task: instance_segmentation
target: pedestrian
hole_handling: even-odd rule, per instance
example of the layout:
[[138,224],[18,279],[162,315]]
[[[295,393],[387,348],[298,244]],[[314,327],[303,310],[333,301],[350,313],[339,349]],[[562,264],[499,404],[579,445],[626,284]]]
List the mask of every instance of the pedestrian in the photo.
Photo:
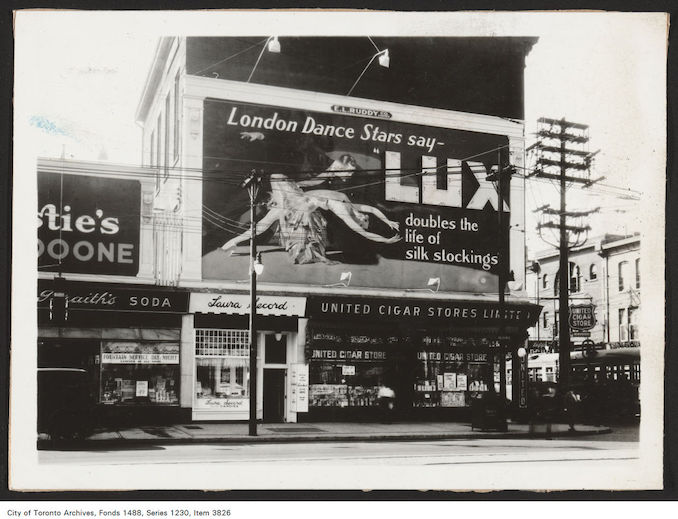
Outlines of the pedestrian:
[[395,405],[395,393],[393,389],[384,384],[380,384],[377,395],[382,416],[382,423],[391,423]]
[[580,395],[573,390],[574,389],[569,389],[566,393],[564,397],[564,408],[568,423],[569,427],[569,431],[575,431],[575,423],[577,418],[580,399]]

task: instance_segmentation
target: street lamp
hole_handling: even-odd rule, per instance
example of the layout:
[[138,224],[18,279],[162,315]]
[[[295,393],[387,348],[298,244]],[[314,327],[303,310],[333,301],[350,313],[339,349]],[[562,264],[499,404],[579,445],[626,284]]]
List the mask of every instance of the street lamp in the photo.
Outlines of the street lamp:
[[249,264],[250,284],[250,307],[249,330],[249,399],[250,403],[249,414],[249,436],[257,436],[257,360],[256,293],[256,285],[257,275],[263,274],[263,265],[261,261],[261,253],[257,254],[256,245],[256,231],[255,208],[260,186],[260,172],[253,170],[250,176],[243,182],[242,186],[247,188],[250,199],[250,260]]

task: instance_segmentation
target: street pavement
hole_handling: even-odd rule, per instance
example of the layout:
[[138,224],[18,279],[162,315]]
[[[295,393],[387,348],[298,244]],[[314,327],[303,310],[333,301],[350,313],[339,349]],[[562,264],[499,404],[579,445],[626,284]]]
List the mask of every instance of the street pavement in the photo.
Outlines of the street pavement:
[[[73,450],[43,450],[38,453],[41,470],[67,474],[73,469],[82,474],[95,474],[92,484],[105,485],[98,477],[107,473],[124,475],[113,488],[166,488],[234,489],[239,488],[376,489],[399,488],[442,489],[497,488],[547,489],[568,488],[625,488],[642,469],[637,441],[590,441],[591,435],[566,439],[523,439],[515,437],[416,441],[343,441],[276,443],[221,443],[112,445]],[[132,479],[142,474],[153,474],[151,478]]]
[[[120,447],[149,444],[157,445],[202,443],[272,443],[342,441],[382,441],[470,439],[545,438],[547,434],[546,424],[536,424],[532,429],[528,424],[508,423],[508,430],[504,432],[474,429],[467,423],[442,422],[382,423],[308,423],[258,424],[256,436],[249,436],[247,423],[224,423],[204,422],[199,423],[158,426],[144,426],[97,431],[86,439],[72,442],[53,442],[43,436],[38,443],[39,449],[70,448],[102,448],[112,446]],[[610,433],[611,429],[603,426],[577,425],[575,431],[569,431],[567,424],[552,424],[549,438],[559,437],[570,438]]]

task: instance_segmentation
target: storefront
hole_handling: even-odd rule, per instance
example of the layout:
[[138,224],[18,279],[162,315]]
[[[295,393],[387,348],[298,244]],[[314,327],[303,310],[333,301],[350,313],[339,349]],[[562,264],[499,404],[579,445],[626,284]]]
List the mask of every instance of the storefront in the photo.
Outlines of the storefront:
[[178,421],[182,419],[180,400],[182,388],[181,377],[181,339],[182,317],[188,311],[188,293],[173,289],[162,289],[139,286],[47,280],[40,280],[38,286],[38,368],[81,368],[87,371],[91,397],[98,407],[98,418],[104,423]]
[[403,420],[444,420],[467,419],[473,399],[485,392],[500,392],[501,353],[513,351],[524,344],[526,326],[538,315],[538,307],[527,303],[508,302],[503,312],[507,323],[501,331],[499,327],[500,313],[496,302],[459,302],[427,300],[309,297],[305,355],[309,368],[309,412],[299,416],[299,421],[348,420],[374,420],[379,418],[377,394],[380,385],[385,384],[395,390],[397,415]]
[[[190,311],[193,316],[193,331],[194,344],[191,366],[185,365],[184,372],[190,372],[193,383],[193,390],[191,402],[193,420],[245,420],[249,419],[250,399],[250,372],[249,295],[244,293],[193,292],[190,301]],[[294,365],[303,361],[303,352],[298,341],[299,318],[305,315],[306,297],[260,295],[257,300],[257,359],[257,417],[267,422],[296,421],[296,410],[291,397],[293,383],[291,373]]]

